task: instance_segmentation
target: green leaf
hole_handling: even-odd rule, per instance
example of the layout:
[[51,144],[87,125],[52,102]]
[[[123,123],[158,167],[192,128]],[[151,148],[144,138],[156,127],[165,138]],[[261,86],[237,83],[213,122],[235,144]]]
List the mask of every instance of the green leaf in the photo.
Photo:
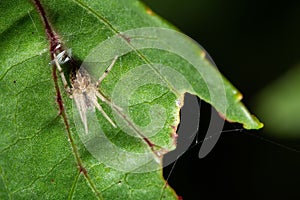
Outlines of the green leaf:
[[[77,108],[65,90],[62,81],[51,60],[50,49],[41,14],[32,3],[25,0],[5,0],[0,3],[1,18],[0,23],[1,62],[0,79],[1,112],[0,131],[0,199],[176,199],[176,193],[164,182],[158,155],[174,149],[174,130],[179,122],[178,115],[185,91],[191,93],[212,104],[228,121],[243,123],[244,128],[257,129],[263,125],[250,114],[241,102],[241,95],[216,69],[207,59],[205,52],[193,41],[175,31],[173,27],[158,17],[136,0],[59,1],[41,1],[41,5],[45,8],[46,15],[64,48],[72,48],[72,57],[78,62],[82,62],[93,78],[98,80],[115,55],[119,56],[112,70],[101,84],[100,91],[111,100],[114,106],[99,102],[107,114],[117,123],[118,127],[114,128],[100,112],[87,112],[89,134],[85,133],[83,124]],[[70,62],[63,65],[66,76],[69,78]],[[137,132],[145,136],[154,146],[147,144]]]
[[297,65],[290,70],[265,88],[264,87],[260,93],[258,93],[254,101],[256,102],[256,109],[259,115],[262,116],[268,125],[266,127],[267,132],[271,133],[279,137],[289,138],[300,137],[299,131],[300,127],[299,121],[300,115],[300,102],[299,104],[300,96],[300,65]]

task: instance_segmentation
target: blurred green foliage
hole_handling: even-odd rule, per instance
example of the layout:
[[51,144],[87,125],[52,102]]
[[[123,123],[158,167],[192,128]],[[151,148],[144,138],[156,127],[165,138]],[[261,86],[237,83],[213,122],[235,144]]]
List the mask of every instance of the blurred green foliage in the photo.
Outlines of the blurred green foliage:
[[270,133],[276,134],[280,137],[300,137],[299,131],[300,129],[300,65],[298,65],[291,69],[275,81],[271,83],[258,94],[255,101],[257,105],[256,109],[258,114],[264,119],[264,123],[268,125],[264,128]]

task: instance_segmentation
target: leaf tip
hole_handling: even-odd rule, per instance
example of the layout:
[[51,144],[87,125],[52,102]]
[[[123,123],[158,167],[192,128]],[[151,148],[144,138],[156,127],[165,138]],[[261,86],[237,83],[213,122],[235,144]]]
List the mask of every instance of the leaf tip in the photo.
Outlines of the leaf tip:
[[264,126],[265,125],[261,122],[259,120],[256,116],[252,115],[251,114],[252,120],[252,121],[253,122],[249,123],[243,125],[244,128],[249,130],[252,129],[258,129],[256,130],[263,128]]

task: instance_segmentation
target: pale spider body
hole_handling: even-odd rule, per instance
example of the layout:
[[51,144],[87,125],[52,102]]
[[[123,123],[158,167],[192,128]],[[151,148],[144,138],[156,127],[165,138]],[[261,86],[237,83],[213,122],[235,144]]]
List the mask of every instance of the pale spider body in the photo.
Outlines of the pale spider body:
[[110,118],[104,111],[101,106],[98,102],[98,97],[102,101],[110,105],[112,104],[97,90],[102,81],[108,74],[111,69],[117,60],[117,55],[113,60],[111,64],[104,73],[99,79],[96,83],[93,83],[89,74],[86,70],[82,67],[76,70],[75,75],[71,80],[71,89],[67,82],[61,67],[60,65],[71,60],[70,51],[67,51],[63,51],[57,55],[53,54],[55,63],[59,71],[65,88],[68,93],[70,98],[74,99],[77,109],[80,115],[81,120],[84,126],[85,132],[88,133],[87,116],[87,111],[95,112],[95,108],[101,112],[104,117],[108,120],[113,127],[117,127],[114,123]]
[[71,96],[70,97],[74,99],[77,108],[80,114],[81,119],[85,127],[86,134],[88,132],[87,121],[86,112],[89,111],[95,112],[95,107],[99,110],[106,119],[115,127],[117,126],[114,123],[104,111],[98,102],[98,98],[100,98],[103,102],[107,102],[106,98],[102,95],[100,93],[98,90],[98,85],[94,83],[92,83],[91,79],[88,73],[84,68],[80,68],[76,73],[76,77],[72,80],[71,85],[72,86],[71,91]]

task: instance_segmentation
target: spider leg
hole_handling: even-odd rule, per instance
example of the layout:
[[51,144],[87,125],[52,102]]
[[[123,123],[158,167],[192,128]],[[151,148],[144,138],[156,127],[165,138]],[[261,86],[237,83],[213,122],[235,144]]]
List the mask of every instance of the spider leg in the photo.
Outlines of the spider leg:
[[71,95],[71,90],[69,86],[65,76],[61,67],[59,63],[56,55],[54,53],[53,55],[54,57],[54,61],[60,74],[64,87],[68,94]]
[[100,77],[96,83],[97,88],[100,84],[108,74],[111,70],[115,63],[118,57],[119,56],[115,56],[112,62],[109,66],[105,71],[101,77]]
[[103,102],[111,106],[120,111],[124,110],[113,103],[105,97],[98,91],[96,91],[96,96]]
[[93,98],[91,99],[90,99],[93,103],[94,105],[102,114],[110,123],[114,128],[118,128],[117,127],[113,121],[111,119],[105,112],[98,102],[96,97],[95,99]]
[[87,135],[88,131],[87,118],[86,114],[87,108],[85,102],[84,96],[83,95],[79,95],[75,93],[74,96],[74,100],[78,111],[80,115],[81,120],[84,126],[85,132]]

